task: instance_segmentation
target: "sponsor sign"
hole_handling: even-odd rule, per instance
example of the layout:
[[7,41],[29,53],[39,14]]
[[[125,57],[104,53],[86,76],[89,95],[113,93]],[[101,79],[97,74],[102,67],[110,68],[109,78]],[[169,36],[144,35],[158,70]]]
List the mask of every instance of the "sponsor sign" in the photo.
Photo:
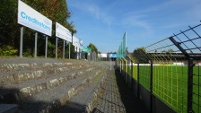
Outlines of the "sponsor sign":
[[49,36],[53,35],[52,34],[52,21],[35,10],[21,1],[22,0],[18,0],[18,23],[32,29],[45,34]]
[[109,57],[112,58],[116,58],[116,54],[109,54]]
[[98,54],[98,57],[105,58],[107,58],[107,54],[105,54],[101,53],[103,54]]
[[80,47],[80,43],[79,39],[74,36],[73,37],[73,44],[74,46],[79,48]]
[[83,49],[83,42],[84,41],[80,40],[80,49]]
[[64,27],[60,24],[56,22],[56,37],[58,37],[70,42],[72,42],[72,37],[71,33],[68,29]]
[[91,48],[89,47],[84,47],[82,51],[84,53],[90,53],[91,52]]

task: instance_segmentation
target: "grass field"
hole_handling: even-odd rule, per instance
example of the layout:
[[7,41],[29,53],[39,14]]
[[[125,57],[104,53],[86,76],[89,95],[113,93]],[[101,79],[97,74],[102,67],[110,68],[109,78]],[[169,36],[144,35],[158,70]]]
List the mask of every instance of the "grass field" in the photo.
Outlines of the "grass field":
[[[187,83],[188,73],[188,68],[187,66],[169,65],[156,65],[158,66],[153,66],[153,94],[175,111],[179,113],[187,113],[187,98],[188,100],[187,91],[188,87]],[[201,66],[195,66],[193,69],[194,76],[193,77],[193,109],[195,113],[201,113]],[[139,83],[143,86],[149,91],[150,91],[150,74],[151,70],[149,65],[145,66],[144,65],[140,65],[139,70]],[[137,69],[138,71],[137,66],[124,66],[123,69],[125,71],[130,75],[137,81]]]

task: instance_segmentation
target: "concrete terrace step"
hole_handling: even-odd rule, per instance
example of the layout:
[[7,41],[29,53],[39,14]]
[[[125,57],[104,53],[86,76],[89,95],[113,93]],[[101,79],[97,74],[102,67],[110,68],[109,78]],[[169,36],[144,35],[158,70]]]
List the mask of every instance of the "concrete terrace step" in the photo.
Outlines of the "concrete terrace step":
[[0,62],[0,71],[3,72],[7,73],[12,72],[10,73],[14,72],[29,71],[34,70],[38,70],[49,69],[57,67],[62,67],[75,65],[75,63],[71,62],[64,62],[60,60],[46,59],[39,59],[23,58],[18,59],[20,58],[15,59],[17,58],[9,59],[2,59],[1,57]]
[[81,62],[57,62],[53,63],[45,62],[43,63],[26,63],[14,64],[16,63],[9,64],[5,63],[7,64],[0,64],[1,69],[0,70],[2,72],[8,72],[10,71],[15,72],[19,71],[34,70],[44,68],[44,69],[47,68],[61,67],[68,66],[76,66],[85,65],[85,63]]
[[58,59],[36,58],[0,58],[0,67],[1,67],[0,71],[12,70],[13,72],[13,70],[28,69],[37,68],[42,66],[45,67],[51,67],[57,65],[57,66],[61,66],[75,64],[79,64],[79,65],[83,63],[83,62],[78,61],[74,60],[62,60],[64,59],[60,60]]
[[48,74],[53,74],[53,73],[55,74],[60,73],[74,69],[85,68],[91,67],[89,66],[91,65],[83,64],[74,64],[68,65],[68,63],[63,63],[63,66],[62,64],[60,65],[49,67],[45,67],[41,66],[43,67],[38,66],[38,68],[29,70],[22,70],[24,71],[20,70],[16,71],[12,70],[12,71],[3,72],[1,71],[0,75],[1,79],[0,82],[0,86],[4,84],[13,83],[19,83],[23,81],[26,81],[31,79],[40,78],[43,76],[50,75]]
[[[42,91],[56,87],[57,87],[63,84],[63,83],[81,76],[86,73],[91,71],[95,69],[94,67],[92,68],[76,70],[72,71],[68,73],[64,73],[59,75],[54,76],[50,76],[36,80],[28,81],[20,84],[16,84],[8,85],[3,88],[1,88],[0,93],[0,103],[14,103],[21,100],[26,99],[28,97],[38,93]],[[6,89],[16,89],[14,90],[4,90]]]
[[34,95],[27,99],[19,102],[19,113],[24,112],[22,113],[27,113],[46,112],[54,112],[54,111],[59,109],[62,106],[74,95],[90,81],[99,74],[98,70],[96,69],[86,73],[82,76],[66,82],[59,86],[39,93],[35,95]]
[[[21,83],[9,83],[7,82],[6,84],[2,84],[0,85],[2,89],[3,88],[9,89],[22,87],[30,85],[34,82],[45,81],[43,80],[49,79],[53,79],[59,77],[63,75],[65,76],[66,75],[70,75],[74,73],[74,74],[78,73],[77,74],[81,73],[85,71],[89,71],[93,69],[95,69],[94,65],[93,67],[85,68],[81,67],[77,68],[74,69],[65,67],[63,68],[58,68],[51,72],[45,76],[45,75],[42,76],[37,78],[37,77],[34,78],[33,76],[33,78],[26,81],[22,81]],[[39,74],[38,76],[40,76]],[[1,91],[0,93],[1,95]]]
[[104,70],[101,70],[101,73],[95,78],[81,91],[76,95],[71,98],[65,105],[65,106],[61,108],[58,112],[59,113],[80,113],[87,112],[89,113],[94,103],[93,103],[97,98],[97,96],[100,91],[100,89],[104,82],[103,82],[105,78],[105,74]]
[[45,63],[41,64],[33,63],[27,63],[13,64],[15,63],[11,64],[2,64],[0,67],[1,67],[1,71],[3,72],[14,71],[19,71],[30,70],[44,68],[50,68],[55,67],[72,65],[72,63],[67,63],[68,62],[64,63]]
[[19,84],[14,84],[8,85],[2,88],[7,89],[16,89],[14,90],[9,90],[5,91],[2,89],[1,88],[0,95],[1,99],[0,97],[1,102],[6,103],[13,103],[24,99],[45,90],[56,87],[63,84],[65,82],[69,80],[71,80],[81,76],[86,73],[95,69],[95,67],[92,68],[75,70],[72,70],[71,72],[59,74],[59,75],[43,77],[43,78],[37,80],[33,80],[29,81]]

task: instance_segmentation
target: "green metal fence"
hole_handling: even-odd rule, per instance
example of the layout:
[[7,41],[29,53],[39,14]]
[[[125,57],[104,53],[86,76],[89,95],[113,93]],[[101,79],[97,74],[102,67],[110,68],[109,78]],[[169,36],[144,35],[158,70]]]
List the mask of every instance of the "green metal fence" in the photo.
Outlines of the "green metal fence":
[[155,66],[154,65],[153,72],[153,94],[159,98],[168,105],[176,111],[179,112],[183,112],[187,111],[187,74],[186,70],[187,70],[186,66],[175,65],[175,66],[170,65],[166,64],[167,65],[163,64]]
[[143,86],[149,91],[150,91],[150,72],[151,72],[150,68],[150,64],[140,64],[139,69],[139,83]]
[[193,109],[195,113],[197,113],[201,112],[201,67],[200,62],[196,62],[195,61],[196,65],[193,69],[193,76],[194,74],[193,79]]
[[[120,57],[117,64],[120,70],[122,71],[132,79],[138,83],[150,93],[150,100],[146,103],[150,103],[150,112],[155,112],[157,108],[152,108],[158,105],[151,105],[154,104],[153,99],[156,98],[166,105],[170,109],[175,112],[180,113],[201,113],[201,38],[199,34],[201,31],[201,23],[199,25],[192,27],[186,30],[157,42],[142,49],[139,49],[133,52],[132,55],[136,60],[131,59],[130,55],[124,56],[125,57]],[[141,90],[139,90],[139,85],[136,90],[139,97],[140,97]],[[130,59],[132,62],[131,64]]]

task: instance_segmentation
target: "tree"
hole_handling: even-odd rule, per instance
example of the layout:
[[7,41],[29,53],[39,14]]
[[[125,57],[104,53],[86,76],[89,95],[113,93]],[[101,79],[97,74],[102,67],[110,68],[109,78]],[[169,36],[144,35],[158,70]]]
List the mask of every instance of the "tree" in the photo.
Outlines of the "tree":
[[16,39],[16,35],[18,34],[19,30],[15,28],[17,28],[18,27],[17,22],[17,2],[18,4],[17,0],[1,0],[0,3],[0,48],[3,48],[3,46],[7,46],[9,45],[13,47],[14,46],[16,45],[14,44],[17,40]]
[[175,51],[171,48],[169,49],[166,51],[167,50],[162,50],[161,53],[173,53]]
[[73,36],[76,32],[77,34],[77,31],[74,24],[73,23],[72,21],[71,23],[66,26],[70,26],[68,27],[72,34]]
[[132,54],[138,61],[138,62],[143,63],[148,63],[149,62],[149,58],[147,54],[146,53],[146,49],[142,47],[143,48],[138,48],[134,50]]
[[[52,37],[48,37],[48,56],[54,56],[54,52],[55,48],[54,43],[55,45],[55,23],[58,22],[62,25],[68,29],[73,33],[77,32],[72,22],[70,23],[66,20],[70,18],[71,14],[68,10],[67,4],[66,0],[21,0],[24,2],[51,20],[52,20]],[[3,48],[3,46],[11,46],[14,48],[18,49],[19,47],[20,26],[22,26],[17,23],[17,20],[18,0],[1,0],[0,3],[0,48]],[[33,55],[34,45],[34,34],[36,31],[30,29],[25,27],[24,32],[24,53],[26,54]],[[39,33],[38,38],[39,41],[38,48],[44,48],[44,46],[45,40],[44,35]],[[39,50],[38,55],[44,55],[44,49],[40,51]],[[61,40],[58,41],[60,45],[64,42]]]
[[95,50],[96,54],[98,54],[98,50],[94,44],[90,43],[88,47],[90,47],[92,50],[93,53]]
[[167,53],[173,53],[174,51],[172,48],[168,50]]

